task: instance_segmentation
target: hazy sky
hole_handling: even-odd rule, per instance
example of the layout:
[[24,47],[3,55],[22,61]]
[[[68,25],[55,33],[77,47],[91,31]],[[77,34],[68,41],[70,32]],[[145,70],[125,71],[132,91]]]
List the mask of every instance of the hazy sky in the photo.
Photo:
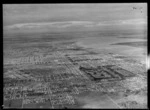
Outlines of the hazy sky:
[[107,4],[101,3],[102,4],[95,3],[97,4],[7,4],[3,5],[3,21],[4,27],[13,28],[25,28],[50,27],[65,28],[71,26],[83,25],[87,27],[97,26],[110,25],[115,25],[122,24],[120,25],[127,24],[143,24],[147,23],[147,4],[145,3],[126,3],[128,4],[122,3],[118,4],[112,3],[111,4],[105,3]]

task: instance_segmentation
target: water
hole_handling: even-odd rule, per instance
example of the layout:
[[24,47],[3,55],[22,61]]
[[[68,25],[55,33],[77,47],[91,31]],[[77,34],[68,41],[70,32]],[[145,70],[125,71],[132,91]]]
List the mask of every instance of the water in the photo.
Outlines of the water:
[[147,53],[147,47],[134,47],[126,45],[111,45],[111,44],[126,42],[130,42],[143,41],[147,41],[144,39],[139,39],[135,37],[136,38],[118,38],[118,35],[117,37],[111,36],[113,37],[109,36],[105,36],[103,37],[88,37],[82,38],[78,41],[78,45],[85,47],[97,49],[101,52],[110,53],[118,54],[120,55],[129,56],[136,59],[142,61],[140,62],[145,62],[146,57]]

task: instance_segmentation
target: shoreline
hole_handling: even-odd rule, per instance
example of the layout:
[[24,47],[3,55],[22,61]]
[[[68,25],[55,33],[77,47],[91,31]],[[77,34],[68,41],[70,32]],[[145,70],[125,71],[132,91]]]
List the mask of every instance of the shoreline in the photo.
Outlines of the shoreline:
[[[144,48],[144,49],[140,47],[134,47],[126,45],[121,45],[122,47],[118,47],[120,50],[122,48],[122,51],[114,51],[116,47],[117,49],[117,45],[116,44],[114,48],[113,46],[111,50],[111,45],[110,43],[110,48],[106,47],[102,48],[103,47],[99,48],[95,47],[97,46],[86,45],[81,42],[82,41],[78,41],[76,42],[75,43],[75,44],[86,49],[86,48],[90,48],[94,51],[98,52],[96,53],[110,54],[110,53],[114,55],[118,55],[128,57],[135,60],[140,61],[142,64],[146,64],[146,58],[147,56],[145,52],[147,52],[147,49]],[[126,49],[125,51],[123,49],[127,47],[128,48],[130,49]],[[134,53],[135,51],[135,54],[131,54],[132,53]],[[130,54],[128,52],[132,52]],[[123,50],[124,52],[122,52]]]

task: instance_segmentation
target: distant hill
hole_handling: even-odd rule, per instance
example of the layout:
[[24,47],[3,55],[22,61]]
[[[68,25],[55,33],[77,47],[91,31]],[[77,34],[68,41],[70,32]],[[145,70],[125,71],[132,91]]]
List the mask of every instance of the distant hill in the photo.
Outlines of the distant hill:
[[125,42],[112,44],[110,45],[124,45],[138,47],[143,47],[147,46],[147,41],[138,41],[136,42]]

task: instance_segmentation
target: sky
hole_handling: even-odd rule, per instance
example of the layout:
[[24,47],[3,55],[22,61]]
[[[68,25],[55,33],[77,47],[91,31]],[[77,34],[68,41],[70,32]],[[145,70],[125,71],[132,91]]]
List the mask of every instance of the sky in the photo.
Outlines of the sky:
[[3,22],[4,30],[7,30],[7,32],[11,31],[15,31],[28,30],[26,31],[50,30],[54,31],[55,30],[63,30],[85,28],[96,28],[109,27],[113,28],[114,26],[120,28],[124,28],[122,27],[126,25],[134,28],[138,27],[142,27],[147,24],[147,4],[145,3],[117,3],[119,4],[113,3],[105,3],[86,4],[88,3],[83,4],[79,3],[81,4],[4,4],[3,7]]

